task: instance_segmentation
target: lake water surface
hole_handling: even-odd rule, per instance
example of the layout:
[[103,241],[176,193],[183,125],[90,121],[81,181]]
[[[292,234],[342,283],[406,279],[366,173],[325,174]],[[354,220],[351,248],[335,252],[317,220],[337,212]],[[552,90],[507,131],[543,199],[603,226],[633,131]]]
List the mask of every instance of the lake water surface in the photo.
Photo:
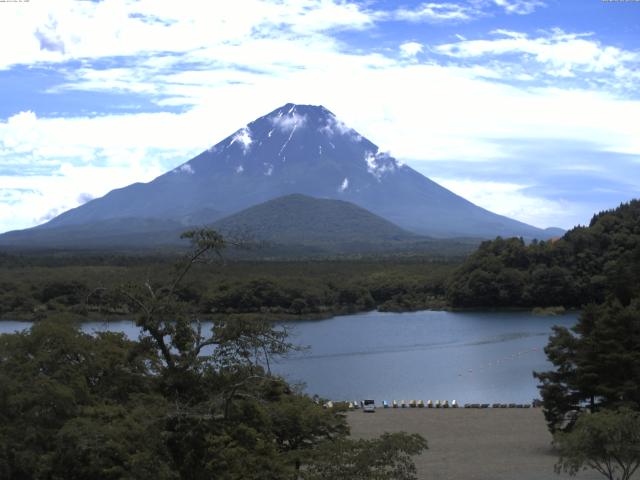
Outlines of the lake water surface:
[[[293,343],[309,346],[307,350],[277,361],[272,368],[293,383],[304,382],[308,393],[336,400],[372,398],[376,401],[398,399],[455,399],[460,403],[525,403],[539,397],[532,371],[550,369],[543,350],[553,325],[572,326],[578,320],[575,313],[554,317],[539,317],[526,312],[457,312],[422,311],[407,313],[384,313],[376,312],[336,317],[325,320],[290,322]],[[83,330],[89,332],[106,330],[121,331],[135,339],[139,332],[132,322],[120,321],[107,323],[91,322],[83,324]],[[30,327],[28,322],[0,322],[0,334]]]

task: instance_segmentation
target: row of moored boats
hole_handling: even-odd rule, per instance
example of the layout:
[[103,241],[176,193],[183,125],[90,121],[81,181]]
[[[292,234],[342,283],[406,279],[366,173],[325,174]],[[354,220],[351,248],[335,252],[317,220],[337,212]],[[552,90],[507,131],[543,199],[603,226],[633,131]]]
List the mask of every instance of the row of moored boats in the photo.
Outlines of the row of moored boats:
[[[382,408],[473,408],[477,409],[498,408],[531,408],[532,404],[502,403],[466,403],[460,407],[456,400],[452,400],[450,404],[448,400],[428,400],[425,402],[422,400],[391,400],[393,401],[382,400]],[[333,408],[340,405],[345,406],[348,410],[361,409],[369,411],[376,407],[373,400],[364,400],[358,401],[335,402],[329,401],[324,404],[324,408]]]

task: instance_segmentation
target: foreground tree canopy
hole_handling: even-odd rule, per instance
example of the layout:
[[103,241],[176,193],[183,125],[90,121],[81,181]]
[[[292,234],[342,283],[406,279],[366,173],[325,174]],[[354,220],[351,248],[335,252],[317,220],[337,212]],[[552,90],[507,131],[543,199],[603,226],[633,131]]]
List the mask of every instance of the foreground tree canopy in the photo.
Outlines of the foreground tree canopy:
[[340,411],[326,410],[269,372],[269,359],[291,349],[284,332],[263,321],[215,321],[212,332],[203,332],[198,322],[184,313],[186,300],[179,295],[180,285],[194,264],[225,247],[225,241],[214,232],[205,230],[186,233],[194,247],[167,282],[149,280],[143,285],[128,285],[118,292],[138,314],[136,321],[143,332],[137,342],[115,333],[86,334],[64,319],[54,318],[34,324],[30,331],[0,337],[0,479],[266,479],[327,478],[362,479],[415,479],[415,469],[411,457],[427,448],[423,437],[395,434],[368,441],[349,440],[345,418]]
[[566,413],[587,406],[592,413],[602,408],[615,409],[623,407],[640,410],[640,298],[625,306],[615,299],[601,305],[590,305],[584,309],[576,326],[571,330],[561,327],[555,327],[545,351],[555,369],[547,372],[538,372],[534,374],[540,381],[540,392],[543,400],[545,416],[553,433],[564,423]]
[[640,466],[640,413],[624,409],[615,412],[605,410],[594,414],[580,416],[572,431],[555,434],[555,443],[560,452],[561,457],[555,470],[568,472],[573,475],[586,468],[594,469],[610,480],[629,480]]

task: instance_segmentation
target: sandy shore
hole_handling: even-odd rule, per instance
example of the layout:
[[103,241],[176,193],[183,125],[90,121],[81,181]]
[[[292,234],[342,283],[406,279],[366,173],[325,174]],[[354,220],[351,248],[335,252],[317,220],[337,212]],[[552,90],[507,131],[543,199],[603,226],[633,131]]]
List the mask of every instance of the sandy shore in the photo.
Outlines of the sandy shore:
[[[378,409],[375,413],[364,413],[360,410],[349,412],[347,418],[355,438],[371,438],[386,432],[405,431],[409,433],[420,433],[428,440],[429,450],[415,459],[420,479],[439,480],[536,480],[572,478],[565,474],[559,475],[553,472],[557,457],[551,446],[552,438],[547,429],[541,409],[409,409]],[[605,478],[596,471],[581,472],[576,478],[586,480]],[[633,479],[640,479],[640,475],[636,474]]]

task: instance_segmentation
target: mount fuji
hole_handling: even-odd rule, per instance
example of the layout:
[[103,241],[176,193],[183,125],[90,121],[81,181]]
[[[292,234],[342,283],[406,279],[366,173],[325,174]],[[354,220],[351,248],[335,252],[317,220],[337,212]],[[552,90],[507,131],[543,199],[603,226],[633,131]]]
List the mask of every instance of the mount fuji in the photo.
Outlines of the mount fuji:
[[[242,210],[285,195],[298,194],[323,199],[334,199],[353,203],[411,232],[434,237],[469,237],[492,238],[499,235],[544,239],[556,234],[555,229],[544,230],[485,210],[444,188],[387,153],[339,120],[333,113],[321,106],[286,104],[249,124],[187,162],[147,183],[136,183],[110,192],[104,196],[65,212],[45,224],[26,230],[0,235],[0,244],[42,244],[56,232],[61,239],[68,232],[93,232],[94,237],[109,232],[122,238],[130,234],[132,240],[147,233],[175,230],[183,226],[208,224]],[[82,241],[82,235],[73,234],[74,241]]]

